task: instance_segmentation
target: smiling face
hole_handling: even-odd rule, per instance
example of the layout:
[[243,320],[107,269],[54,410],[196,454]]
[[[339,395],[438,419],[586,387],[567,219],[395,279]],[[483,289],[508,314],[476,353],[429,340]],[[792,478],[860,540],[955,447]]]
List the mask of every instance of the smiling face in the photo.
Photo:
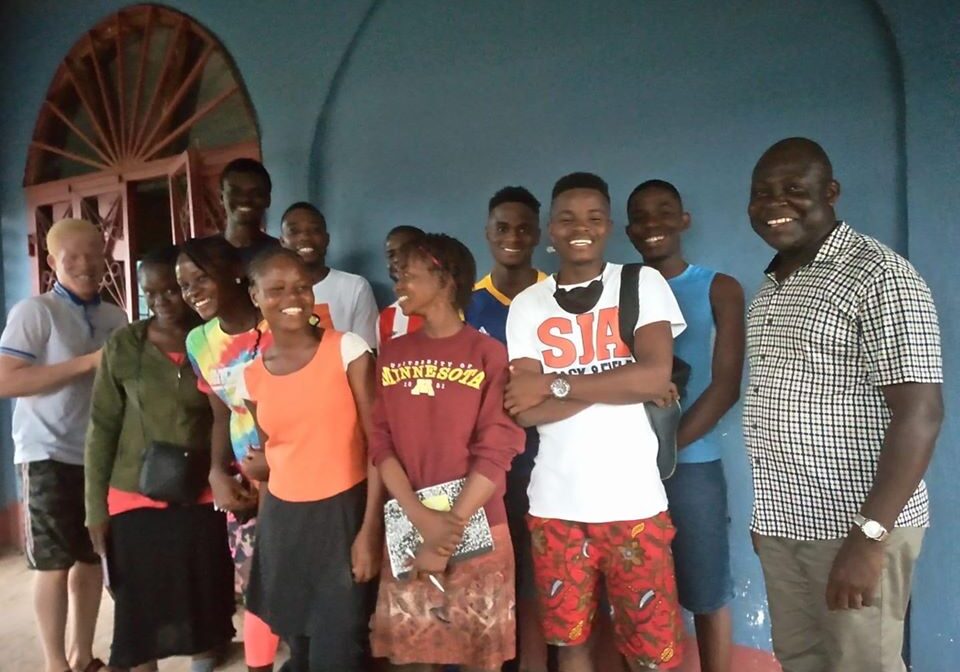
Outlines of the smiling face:
[[839,196],[840,186],[832,177],[829,164],[802,143],[788,143],[777,144],[762,156],[753,172],[748,213],[752,227],[766,243],[781,253],[801,253],[819,245],[836,224],[836,216],[833,208]]
[[452,280],[437,271],[437,266],[435,262],[418,254],[408,253],[401,257],[395,289],[399,305],[404,315],[423,315],[428,308],[438,302],[454,304],[454,289]]
[[314,211],[304,208],[298,208],[288,212],[284,218],[282,224],[281,242],[284,247],[296,251],[307,264],[314,265],[323,265],[329,243],[329,236],[324,218]]
[[690,215],[683,211],[682,204],[672,192],[661,187],[652,186],[635,193],[631,198],[627,207],[628,221],[626,231],[628,238],[647,263],[679,255],[681,248],[681,233],[690,227]]
[[531,266],[533,252],[539,243],[540,235],[538,216],[528,205],[515,202],[506,202],[498,205],[490,212],[486,228],[486,236],[492,256],[496,263],[506,268],[526,268]]
[[226,213],[228,222],[260,229],[264,214],[271,202],[270,188],[265,178],[261,175],[249,172],[231,172],[224,176],[221,189],[221,200]]
[[563,262],[578,265],[590,264],[602,261],[605,247],[612,226],[609,201],[597,190],[585,188],[574,188],[559,194],[553,200],[549,230],[552,243]]
[[141,290],[144,294],[147,306],[159,324],[168,327],[185,324],[189,321],[189,308],[183,299],[174,268],[166,265],[153,263],[145,263],[140,266],[138,273],[138,278]]
[[314,305],[314,298],[310,274],[303,264],[294,259],[277,255],[258,267],[250,291],[250,297],[258,307],[273,331],[295,331],[309,329]]
[[104,240],[93,227],[89,230],[66,231],[59,239],[59,243],[56,250],[48,256],[48,263],[55,272],[59,283],[78,296],[87,300],[93,299],[99,292],[100,284],[105,271]]
[[221,282],[207,273],[185,254],[181,254],[178,258],[175,269],[177,283],[180,288],[183,299],[187,306],[193,309],[205,322],[217,316],[219,309],[219,301],[221,294]]

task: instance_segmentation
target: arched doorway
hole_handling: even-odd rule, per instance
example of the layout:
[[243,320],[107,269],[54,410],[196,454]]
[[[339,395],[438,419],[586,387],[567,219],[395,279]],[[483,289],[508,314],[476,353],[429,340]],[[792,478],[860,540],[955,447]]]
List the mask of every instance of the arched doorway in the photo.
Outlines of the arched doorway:
[[52,222],[67,216],[87,218],[102,228],[109,267],[101,290],[104,298],[122,306],[133,320],[144,313],[136,283],[136,262],[146,252],[161,245],[215,232],[224,226],[217,179],[224,164],[237,157],[260,158],[259,134],[254,111],[233,60],[214,35],[185,14],[158,5],[138,5],[124,9],[100,22],[77,41],[57,70],[40,111],[29,150],[24,179],[28,209],[28,249],[33,262],[33,285],[36,292],[48,291],[54,279],[46,261],[45,235]]

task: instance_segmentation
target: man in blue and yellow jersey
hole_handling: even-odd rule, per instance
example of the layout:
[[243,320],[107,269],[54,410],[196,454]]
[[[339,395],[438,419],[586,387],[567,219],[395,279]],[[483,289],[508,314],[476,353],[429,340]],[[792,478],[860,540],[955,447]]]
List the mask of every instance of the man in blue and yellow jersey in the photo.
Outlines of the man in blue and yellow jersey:
[[[532,266],[533,253],[540,240],[539,213],[541,203],[526,189],[519,186],[508,186],[498,191],[489,201],[486,237],[494,263],[491,272],[476,283],[471,302],[465,313],[466,321],[480,331],[506,344],[506,319],[512,299],[526,288],[547,277]],[[517,658],[504,666],[503,670],[547,670],[547,649],[536,616],[536,596],[530,556],[530,538],[525,519],[528,510],[527,489],[538,446],[538,437],[535,429],[529,429],[524,452],[515,458],[507,475],[506,508],[516,557],[517,597]]]

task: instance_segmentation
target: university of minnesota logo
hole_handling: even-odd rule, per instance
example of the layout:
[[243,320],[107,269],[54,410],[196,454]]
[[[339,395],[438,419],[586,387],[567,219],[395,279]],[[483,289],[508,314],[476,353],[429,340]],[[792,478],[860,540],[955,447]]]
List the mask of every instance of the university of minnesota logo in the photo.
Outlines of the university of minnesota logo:
[[419,360],[399,363],[381,367],[381,384],[385,387],[400,385],[410,389],[413,396],[436,396],[436,391],[445,389],[448,384],[456,384],[478,390],[485,379],[485,372],[476,368],[472,364],[464,363],[445,362],[434,360]]
[[411,395],[415,396],[426,395],[431,397],[435,396],[433,381],[434,380],[427,378],[416,379],[416,383],[411,391]]

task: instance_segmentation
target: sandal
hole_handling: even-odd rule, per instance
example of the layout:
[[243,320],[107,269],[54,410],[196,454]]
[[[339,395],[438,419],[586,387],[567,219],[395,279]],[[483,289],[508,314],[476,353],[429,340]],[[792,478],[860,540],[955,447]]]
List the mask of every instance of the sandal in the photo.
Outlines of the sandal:
[[95,672],[106,671],[106,665],[101,659],[97,658],[93,658],[88,664],[85,668],[83,668],[82,672]]

